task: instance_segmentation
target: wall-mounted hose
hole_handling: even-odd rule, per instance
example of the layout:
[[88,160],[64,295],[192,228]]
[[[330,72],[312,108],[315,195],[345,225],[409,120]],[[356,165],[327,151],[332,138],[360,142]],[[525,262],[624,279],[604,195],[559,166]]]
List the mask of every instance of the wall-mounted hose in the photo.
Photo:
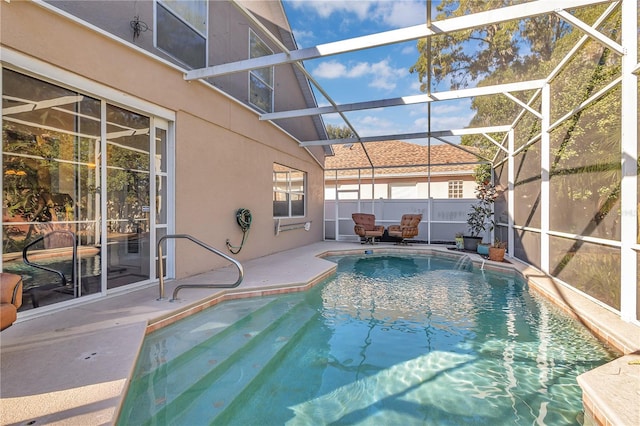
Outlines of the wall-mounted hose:
[[240,246],[233,246],[228,238],[226,241],[226,245],[229,250],[232,254],[236,254],[240,252],[246,240],[251,225],[252,219],[251,212],[247,209],[241,208],[236,211],[236,220],[241,229],[243,233],[243,237]]

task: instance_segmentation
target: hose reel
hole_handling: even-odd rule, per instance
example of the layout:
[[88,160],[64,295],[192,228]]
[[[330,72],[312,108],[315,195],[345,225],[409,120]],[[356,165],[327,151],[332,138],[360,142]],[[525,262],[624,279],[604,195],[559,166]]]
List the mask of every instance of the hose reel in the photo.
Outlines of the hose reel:
[[240,246],[233,246],[228,238],[226,241],[226,245],[229,250],[232,254],[238,254],[241,250],[245,242],[249,232],[252,220],[252,216],[250,210],[241,208],[236,211],[236,220],[241,229],[243,233],[243,237]]

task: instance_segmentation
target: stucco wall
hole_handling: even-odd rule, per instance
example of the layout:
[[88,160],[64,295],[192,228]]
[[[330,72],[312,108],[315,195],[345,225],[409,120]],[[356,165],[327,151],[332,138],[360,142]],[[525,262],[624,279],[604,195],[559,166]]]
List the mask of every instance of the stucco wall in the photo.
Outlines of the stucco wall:
[[[32,3],[15,1],[10,3],[0,2],[2,49],[7,48],[51,64],[52,70],[62,69],[115,89],[134,99],[138,98],[176,112],[176,169],[175,230],[179,233],[188,233],[224,251],[227,237],[236,245],[241,241],[241,232],[235,221],[236,208],[249,208],[253,214],[253,225],[244,249],[236,257],[240,260],[257,257],[322,240],[323,177],[321,168],[308,152],[284,132],[268,122],[260,122],[255,112],[198,81],[186,82],[181,71],[153,59],[131,48]],[[301,221],[312,221],[311,231],[298,230],[274,235],[274,221],[272,215],[272,169],[274,161],[307,172],[307,216]],[[181,243],[178,247],[176,272],[179,277],[209,270],[221,263],[191,244]]]

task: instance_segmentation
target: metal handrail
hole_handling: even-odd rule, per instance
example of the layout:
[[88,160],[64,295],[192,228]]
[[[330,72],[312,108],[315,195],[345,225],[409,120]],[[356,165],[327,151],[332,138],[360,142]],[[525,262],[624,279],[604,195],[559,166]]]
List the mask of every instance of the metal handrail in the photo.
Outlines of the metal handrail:
[[73,242],[72,247],[72,260],[73,264],[71,274],[71,282],[74,292],[74,298],[78,296],[78,289],[75,283],[77,255],[77,239],[74,232],[66,230],[54,230],[44,235],[37,238],[25,246],[22,253],[23,261],[26,265],[53,273],[59,276],[62,281],[62,286],[67,286],[68,282],[66,277],[62,271],[51,268],[29,261],[27,254],[28,249],[32,246],[53,234],[66,234],[70,236]]
[[240,285],[244,276],[244,271],[242,265],[236,260],[222,252],[197,239],[190,235],[186,234],[171,234],[161,237],[158,241],[158,261],[159,283],[159,288],[160,296],[158,300],[162,300],[165,298],[164,293],[164,274],[162,258],[163,258],[162,247],[162,242],[167,239],[187,239],[215,254],[219,255],[234,264],[238,270],[239,276],[236,282],[232,284],[185,284],[179,285],[174,289],[171,301],[177,300],[178,291],[183,288],[234,288]]

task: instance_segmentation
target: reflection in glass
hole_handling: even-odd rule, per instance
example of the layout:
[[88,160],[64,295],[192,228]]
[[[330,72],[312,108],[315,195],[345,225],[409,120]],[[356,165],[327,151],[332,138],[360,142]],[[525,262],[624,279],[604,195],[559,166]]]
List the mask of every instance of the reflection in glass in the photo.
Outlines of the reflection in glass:
[[167,181],[167,176],[156,176],[156,224],[166,224],[167,222]]
[[[179,17],[160,4],[157,4],[156,13],[157,42],[157,47],[163,50],[192,68],[201,68],[206,66],[206,46],[207,42],[206,37],[203,33],[197,31]],[[206,27],[206,16],[201,16],[205,19],[204,24]],[[176,5],[182,2],[175,2]],[[204,6],[206,9],[206,2]]]
[[[3,271],[22,274],[25,289],[22,310],[66,300],[100,291],[100,258],[97,247],[100,240],[98,221],[100,200],[97,188],[100,181],[100,172],[96,165],[99,154],[100,114],[100,101],[74,91],[60,87],[5,69],[2,72],[3,90],[2,102],[3,116],[2,129],[3,151]],[[35,259],[41,258],[62,274],[63,280],[56,275],[23,263],[20,254],[24,247],[39,239],[42,240],[29,248],[29,257]],[[75,238],[81,269],[72,277],[73,263],[70,253]],[[63,241],[57,237],[68,233],[73,236]]]
[[281,217],[304,216],[305,212],[305,201],[304,201],[306,186],[306,173],[275,163],[273,163],[273,211],[274,217]]
[[154,170],[158,173],[167,173],[167,131],[163,129],[156,129],[155,148],[155,165]]
[[150,210],[150,118],[108,104],[107,109],[107,233],[108,289],[150,278],[150,225],[149,220]]

